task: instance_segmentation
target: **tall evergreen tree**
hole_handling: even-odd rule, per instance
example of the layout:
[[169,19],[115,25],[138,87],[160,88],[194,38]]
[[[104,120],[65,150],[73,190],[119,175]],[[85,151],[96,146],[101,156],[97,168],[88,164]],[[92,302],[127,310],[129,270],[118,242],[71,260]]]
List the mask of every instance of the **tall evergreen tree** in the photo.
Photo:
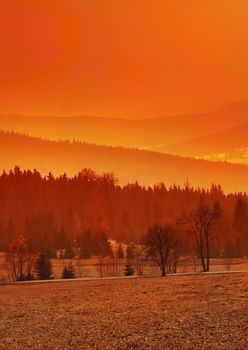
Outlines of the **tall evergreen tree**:
[[52,279],[52,265],[50,259],[43,253],[41,253],[38,258],[36,264],[36,271],[37,279],[42,280],[47,280]]

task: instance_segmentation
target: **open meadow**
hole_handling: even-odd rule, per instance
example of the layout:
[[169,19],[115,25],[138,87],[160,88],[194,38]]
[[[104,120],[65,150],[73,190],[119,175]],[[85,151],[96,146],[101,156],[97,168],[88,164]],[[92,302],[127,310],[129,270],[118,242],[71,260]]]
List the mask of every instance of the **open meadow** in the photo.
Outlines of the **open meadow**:
[[0,349],[12,350],[37,349],[64,349],[102,350],[147,349],[161,350],[170,349],[248,349],[248,273],[238,273],[236,274],[173,276],[162,278],[148,278],[62,282],[4,285],[0,286]]
[[[53,275],[53,279],[61,279],[64,267],[72,264],[75,269],[75,274],[77,278],[87,278],[110,277],[124,276],[125,265],[127,260],[125,259],[119,259],[116,261],[112,259],[95,257],[90,259],[52,259]],[[212,272],[229,271],[248,271],[248,258],[218,258],[216,259],[211,259],[211,264],[210,269]],[[202,268],[200,261],[200,259],[195,260],[191,257],[183,257],[178,260],[177,273],[186,273],[201,272]],[[138,265],[144,276],[156,276],[160,275],[160,270],[159,266],[150,261],[140,261]],[[9,279],[4,258],[4,253],[0,253],[0,282],[7,282]],[[136,263],[134,260],[133,265],[135,268],[135,274],[138,274]]]

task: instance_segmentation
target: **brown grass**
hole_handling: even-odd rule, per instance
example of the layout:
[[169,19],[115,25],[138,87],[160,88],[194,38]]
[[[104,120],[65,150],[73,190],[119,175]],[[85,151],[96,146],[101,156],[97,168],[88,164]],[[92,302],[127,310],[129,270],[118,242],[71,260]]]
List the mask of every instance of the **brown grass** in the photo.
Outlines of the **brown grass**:
[[80,281],[51,283],[52,284],[12,285],[0,286],[0,349],[64,349],[97,349],[101,350],[148,349],[231,349],[247,349],[248,327],[248,273],[228,275],[184,276],[161,278],[112,280],[104,280],[85,282]]
[[[61,279],[64,266],[65,267],[71,262],[75,267],[76,276],[80,278],[85,277],[93,278],[100,277],[99,270],[99,258],[93,258],[89,259],[52,259],[53,271],[53,275],[55,279]],[[210,271],[248,271],[248,258],[239,258],[227,259],[219,258],[217,259],[211,259]],[[181,273],[194,272],[200,272],[202,268],[201,264],[199,259],[197,259],[195,268],[193,258],[187,257],[182,257],[179,261],[177,272]],[[6,269],[5,270],[4,253],[0,253],[0,282],[8,281],[8,275]],[[160,270],[158,266],[155,266],[150,263],[146,263],[144,266],[144,275],[152,275],[156,276],[160,274]],[[124,271],[126,260],[124,259],[118,261],[118,275],[124,275]]]

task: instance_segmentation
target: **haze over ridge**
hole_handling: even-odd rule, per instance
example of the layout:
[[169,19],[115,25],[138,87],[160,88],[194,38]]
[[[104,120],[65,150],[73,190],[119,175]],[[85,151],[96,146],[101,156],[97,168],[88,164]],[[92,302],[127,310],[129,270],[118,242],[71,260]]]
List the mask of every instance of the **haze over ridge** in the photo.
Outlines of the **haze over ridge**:
[[60,175],[66,173],[71,176],[78,173],[84,168],[90,168],[99,173],[108,172],[113,172],[119,179],[122,184],[138,181],[139,183],[147,186],[155,184],[162,181],[168,186],[175,184],[183,186],[188,180],[192,186],[209,188],[212,183],[221,184],[226,192],[244,191],[248,190],[247,180],[248,174],[248,166],[231,164],[223,162],[213,162],[180,157],[162,153],[117,147],[102,146],[78,142],[60,141],[52,141],[11,133],[0,132],[0,148],[9,151],[0,153],[0,158],[1,170],[5,170],[13,169],[17,164],[24,169],[32,169],[36,168],[46,176],[50,170],[56,175]]
[[[248,122],[248,101],[246,100],[231,104],[207,113],[163,117],[159,118],[137,119],[126,119],[106,117],[84,116],[58,117],[54,116],[38,117],[16,115],[0,116],[0,124],[2,129],[24,133],[34,136],[55,140],[61,139],[78,140],[85,142],[95,143],[101,145],[131,147],[154,150],[161,152],[183,155],[194,157],[205,156],[214,152],[227,152],[229,149],[230,142],[237,143],[237,147],[248,147],[245,129],[241,126]],[[214,144],[221,142],[221,135],[225,134],[226,130],[230,130],[228,135],[222,141],[223,149],[214,148]]]

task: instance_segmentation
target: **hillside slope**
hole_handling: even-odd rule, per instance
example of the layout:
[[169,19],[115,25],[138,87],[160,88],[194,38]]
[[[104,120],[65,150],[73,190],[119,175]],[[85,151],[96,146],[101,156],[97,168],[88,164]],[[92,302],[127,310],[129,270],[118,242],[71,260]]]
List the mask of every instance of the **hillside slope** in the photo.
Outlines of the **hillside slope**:
[[117,146],[145,148],[146,149],[154,149],[158,151],[167,153],[173,150],[173,145],[184,142],[194,138],[220,132],[228,128],[231,128],[248,121],[248,101],[228,105],[224,108],[208,113],[189,115],[185,115],[151,119],[133,119],[107,118],[90,116],[68,117],[55,117],[9,116],[0,116],[0,127],[4,130],[12,130],[19,133],[26,133],[38,137],[42,137],[55,140],[60,139],[78,140],[92,143]]
[[236,127],[230,128],[221,132],[193,139],[192,140],[175,145],[170,149],[171,153],[176,154],[180,154],[184,156],[197,157],[213,159],[220,159],[237,162],[244,163],[248,163],[248,123],[244,123]]
[[42,174],[46,174],[50,171],[57,175],[65,172],[70,175],[77,173],[84,168],[91,168],[99,173],[106,172],[113,172],[119,179],[121,183],[137,181],[144,185],[148,185],[163,181],[167,186],[175,184],[184,185],[187,180],[194,186],[210,187],[212,183],[220,183],[226,192],[243,191],[248,191],[248,166],[218,162],[213,162],[201,160],[197,160],[153,152],[117,147],[98,146],[96,145],[77,142],[61,141],[49,141],[27,136],[10,133],[0,132],[0,149],[3,150],[0,154],[0,169],[12,169],[16,164],[24,168],[35,168],[42,172]]

